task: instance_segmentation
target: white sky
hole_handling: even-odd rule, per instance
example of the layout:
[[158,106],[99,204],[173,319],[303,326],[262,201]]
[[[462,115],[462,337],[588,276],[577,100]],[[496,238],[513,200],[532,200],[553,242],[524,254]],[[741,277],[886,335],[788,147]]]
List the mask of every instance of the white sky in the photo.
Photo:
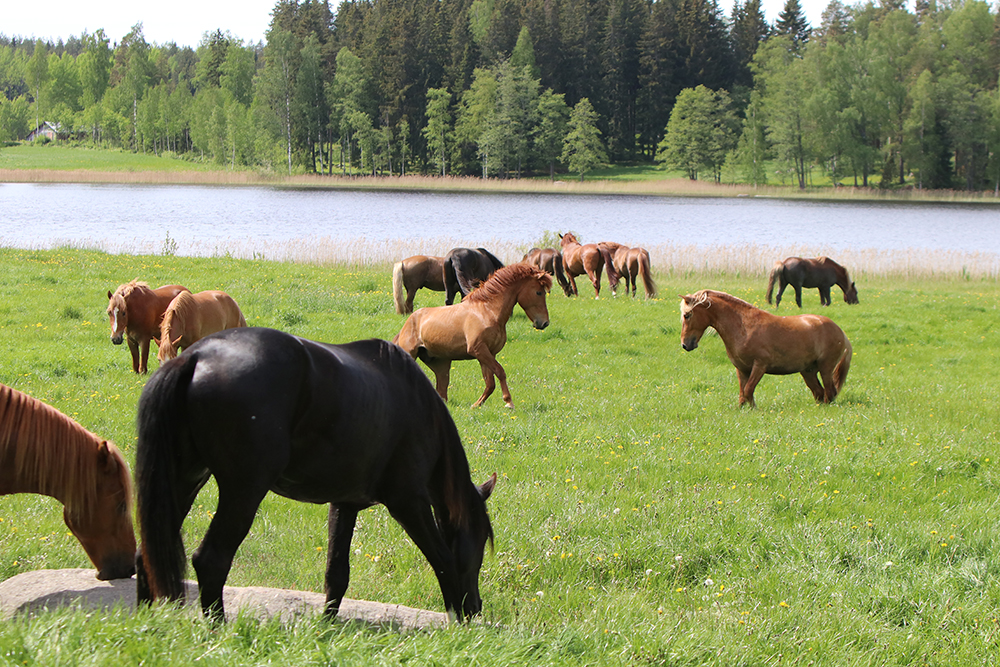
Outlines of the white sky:
[[[161,44],[172,41],[184,46],[196,47],[204,34],[220,28],[247,42],[263,41],[276,0],[161,0],[157,1],[115,0],[48,0],[38,5],[22,0],[0,0],[0,34],[54,40],[80,34],[85,31],[92,33],[102,28],[113,44],[119,42],[137,22],[142,22],[144,36],[148,42]],[[830,0],[799,0],[807,19],[814,28],[819,26],[822,12]],[[783,8],[785,0],[762,0],[766,19],[773,24]],[[732,9],[733,0],[720,0],[720,7],[727,16]],[[845,5],[855,4],[849,0]]]

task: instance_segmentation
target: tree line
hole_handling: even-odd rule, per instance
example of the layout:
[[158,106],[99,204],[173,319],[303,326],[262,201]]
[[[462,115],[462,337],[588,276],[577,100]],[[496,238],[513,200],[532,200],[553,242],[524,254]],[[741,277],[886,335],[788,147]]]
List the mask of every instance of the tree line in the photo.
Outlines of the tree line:
[[43,121],[57,124],[65,135],[97,144],[212,161],[221,165],[332,174],[443,174],[515,177],[528,173],[585,172],[604,164],[656,162],[696,178],[732,178],[755,184],[791,182],[805,188],[817,173],[843,184],[996,190],[1000,184],[1000,16],[983,0],[918,0],[912,12],[899,0],[869,1],[850,6],[831,0],[818,27],[809,27],[797,0],[787,0],[778,20],[769,25],[757,0],[736,0],[726,18],[715,0],[344,0],[334,15],[327,0],[278,0],[264,43],[246,43],[221,29],[205,35],[198,47],[148,44],[139,24],[114,45],[102,30],[56,43],[0,37],[0,140],[18,140]]

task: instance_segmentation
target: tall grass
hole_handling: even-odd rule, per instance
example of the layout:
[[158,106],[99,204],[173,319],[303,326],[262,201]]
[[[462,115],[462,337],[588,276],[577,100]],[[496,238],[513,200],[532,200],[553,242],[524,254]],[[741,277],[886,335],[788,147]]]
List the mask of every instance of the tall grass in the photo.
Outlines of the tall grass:
[[[497,534],[496,551],[485,558],[481,579],[484,624],[409,635],[306,618],[288,625],[242,620],[218,629],[168,609],[130,614],[57,611],[0,624],[0,653],[7,662],[219,664],[453,664],[724,665],[803,664],[854,665],[991,664],[1000,645],[1000,527],[995,518],[998,493],[996,385],[1000,347],[996,327],[1000,288],[994,280],[941,280],[921,275],[872,275],[859,282],[863,303],[820,308],[815,289],[804,294],[804,311],[832,316],[852,340],[855,356],[845,389],[832,406],[816,406],[799,376],[766,376],[756,391],[757,410],[737,409],[737,379],[718,336],[708,335],[694,353],[680,350],[677,294],[712,286],[762,305],[763,276],[697,268],[656,273],[663,299],[549,297],[550,328],[536,332],[517,310],[502,355],[516,408],[509,412],[495,396],[477,411],[469,407],[483,387],[475,362],[455,363],[449,403],[478,482],[496,470],[501,479],[489,504]],[[325,341],[342,342],[372,336],[391,338],[403,323],[391,305],[389,264],[293,263],[220,256],[208,258],[120,255],[77,249],[1,250],[0,255],[0,381],[47,401],[134,456],[136,400],[146,379],[132,375],[127,351],[110,345],[104,314],[106,291],[136,275],[154,284],[179,282],[193,289],[223,288],[237,299],[250,322]],[[326,536],[324,508],[268,497],[236,558],[229,583],[321,590]],[[440,610],[440,591],[424,559],[382,508],[371,508],[359,516],[349,596]],[[64,527],[55,501],[27,495],[0,497],[0,578],[43,567],[88,567],[85,555]],[[201,540],[216,505],[212,484],[200,494],[184,526],[188,552]],[[421,290],[416,306],[440,305],[443,295]]]

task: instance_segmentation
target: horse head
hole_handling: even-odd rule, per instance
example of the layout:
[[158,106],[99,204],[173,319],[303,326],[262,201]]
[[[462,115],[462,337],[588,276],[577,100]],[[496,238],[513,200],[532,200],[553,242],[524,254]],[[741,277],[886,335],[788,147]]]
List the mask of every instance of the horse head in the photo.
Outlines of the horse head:
[[559,234],[560,241],[560,245],[564,248],[569,245],[577,244],[579,243],[577,239],[573,233],[569,232],[563,234]]
[[680,307],[682,327],[681,334],[682,349],[689,351],[696,349],[705,329],[710,325],[709,309],[711,305],[711,301],[706,292],[702,291],[692,295],[680,295],[681,300]]
[[105,441],[97,448],[95,470],[97,487],[92,501],[85,509],[67,504],[64,508],[64,522],[80,543],[98,571],[97,578],[101,580],[117,579],[130,577],[135,571],[134,563],[136,544],[131,515],[131,477],[126,463],[115,446]]
[[471,498],[470,504],[474,506],[466,526],[446,531],[446,538],[455,560],[461,603],[460,608],[453,610],[460,619],[468,619],[480,613],[482,606],[482,601],[479,590],[479,577],[487,540],[492,544],[493,532],[485,504],[494,489],[497,479],[496,472],[483,485],[475,486],[476,497]]
[[546,302],[546,294],[551,290],[552,278],[545,271],[529,265],[524,265],[531,270],[518,287],[517,302],[525,312],[535,328],[541,330],[545,329],[549,324],[549,317]]
[[128,323],[128,315],[126,302],[120,291],[112,292],[108,290],[108,296],[109,302],[107,310],[111,332],[111,340],[113,344],[118,345],[122,344],[124,337],[124,333]]
[[855,283],[852,281],[850,284],[849,289],[844,291],[844,301],[849,304],[858,304],[859,302],[857,289]]

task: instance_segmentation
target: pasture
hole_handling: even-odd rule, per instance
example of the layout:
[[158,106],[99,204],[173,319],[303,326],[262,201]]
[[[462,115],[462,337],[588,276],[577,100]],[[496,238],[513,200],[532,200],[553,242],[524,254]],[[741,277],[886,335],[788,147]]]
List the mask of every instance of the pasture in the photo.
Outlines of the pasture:
[[[518,307],[508,325],[508,343],[499,357],[515,397],[514,412],[497,400],[471,410],[483,387],[478,363],[454,363],[448,402],[478,483],[497,471],[500,480],[488,504],[496,533],[495,554],[486,553],[480,584],[484,607],[480,623],[412,634],[307,618],[287,625],[244,618],[220,628],[172,609],[92,614],[62,610],[0,624],[0,664],[61,664],[280,664],[893,665],[988,664],[1000,649],[1000,548],[997,391],[1000,366],[999,287],[997,281],[856,274],[860,305],[848,306],[837,289],[831,307],[821,309],[816,289],[803,293],[803,311],[830,316],[851,339],[855,356],[846,385],[833,404],[818,407],[799,376],[765,376],[755,391],[756,410],[737,409],[737,377],[718,337],[708,332],[694,352],[681,350],[678,295],[713,287],[763,306],[767,273],[670,271],[654,264],[660,299],[612,298],[605,282],[600,299],[549,294],[550,327],[535,331]],[[79,249],[40,251],[0,249],[0,381],[45,401],[117,445],[134,462],[136,401],[147,378],[133,373],[128,351],[109,342],[106,292],[135,277],[157,285],[179,282],[194,291],[222,288],[237,300],[250,326],[268,326],[329,343],[396,335],[405,318],[392,308],[390,257],[380,266],[317,265],[216,258],[114,255]],[[326,549],[326,509],[271,497],[267,498],[236,558],[228,583],[321,591]],[[348,597],[442,610],[441,590],[423,556],[382,508],[359,515]],[[86,555],[64,526],[58,502],[38,496],[0,496],[0,578],[40,568],[89,567]],[[184,526],[188,556],[202,537],[216,502],[211,482],[201,493]],[[420,290],[415,307],[443,304],[444,293]],[[778,314],[799,313],[790,300]]]

